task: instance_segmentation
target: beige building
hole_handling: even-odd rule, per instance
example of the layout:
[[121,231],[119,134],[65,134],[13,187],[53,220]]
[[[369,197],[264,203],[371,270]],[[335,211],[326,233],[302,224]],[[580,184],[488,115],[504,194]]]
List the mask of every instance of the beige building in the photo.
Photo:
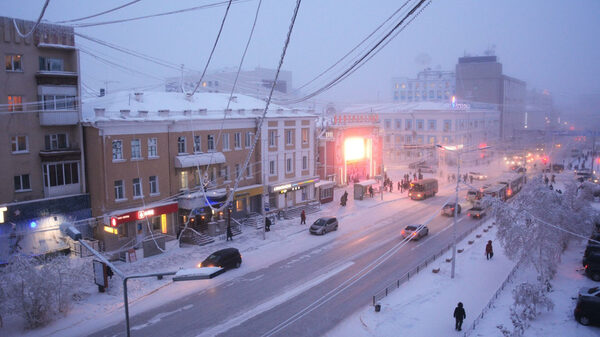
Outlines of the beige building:
[[[73,28],[41,23],[33,33],[24,38],[15,29],[12,18],[0,17],[0,52],[4,60],[4,68],[0,74],[0,179],[5,183],[0,192],[0,219],[6,223],[14,223],[17,232],[45,227],[57,228],[60,223],[89,216],[89,202],[85,190],[82,154],[81,131],[79,124],[79,76],[78,53],[74,43]],[[33,28],[34,22],[15,20],[20,32],[25,35]],[[49,244],[45,251],[55,250],[55,244]],[[31,246],[45,246],[37,242]]]
[[[244,170],[244,162],[253,145],[259,119],[264,109],[264,101],[238,95],[229,100],[229,95],[221,93],[196,93],[191,99],[182,93],[168,92],[122,92],[95,99],[85,103],[83,121],[92,215],[105,217],[104,228],[98,228],[96,236],[104,241],[107,250],[117,249],[133,241],[139,242],[151,233],[177,234],[180,225],[193,218],[195,229],[209,235],[217,234],[208,222],[222,220],[226,215],[213,212],[212,208],[219,208],[230,193],[235,193],[231,204],[233,217],[262,212],[261,148],[259,143]],[[280,109],[269,113],[263,129],[275,123],[289,126],[298,138],[297,143],[284,145],[291,154],[295,149],[310,146],[314,140],[302,143],[300,138],[304,131],[300,131],[300,126],[310,129],[311,120],[294,111]],[[295,170],[281,176],[294,179]],[[307,177],[313,171],[307,167],[303,171]],[[234,190],[236,177],[238,177],[238,187]],[[294,125],[284,121],[287,117]]]

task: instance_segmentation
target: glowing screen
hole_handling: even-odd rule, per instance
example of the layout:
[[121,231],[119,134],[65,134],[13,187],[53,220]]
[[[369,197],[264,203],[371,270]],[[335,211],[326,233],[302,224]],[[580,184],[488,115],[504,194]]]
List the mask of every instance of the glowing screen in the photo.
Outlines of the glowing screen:
[[365,143],[363,138],[346,138],[344,144],[344,153],[346,161],[350,161],[363,159],[365,156]]

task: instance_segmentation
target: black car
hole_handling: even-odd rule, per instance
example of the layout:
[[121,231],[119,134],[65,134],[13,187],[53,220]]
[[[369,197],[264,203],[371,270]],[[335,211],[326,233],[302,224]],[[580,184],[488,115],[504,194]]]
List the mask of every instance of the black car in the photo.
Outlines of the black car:
[[593,252],[589,252],[588,255],[583,257],[582,263],[584,267],[586,273],[592,280],[596,281],[600,281],[600,252],[595,251]]
[[[451,202],[449,202],[444,205],[441,212],[442,215],[453,216],[454,216],[455,207],[455,203]],[[461,207],[459,203],[456,212],[458,213],[456,214],[461,214]]]
[[574,314],[576,320],[583,325],[587,325],[594,324],[600,325],[600,287],[595,287],[593,288],[587,289],[579,294]]
[[213,253],[202,262],[198,267],[220,267],[226,269],[239,268],[242,262],[242,258],[240,252],[235,248],[224,248],[226,249],[219,250]]

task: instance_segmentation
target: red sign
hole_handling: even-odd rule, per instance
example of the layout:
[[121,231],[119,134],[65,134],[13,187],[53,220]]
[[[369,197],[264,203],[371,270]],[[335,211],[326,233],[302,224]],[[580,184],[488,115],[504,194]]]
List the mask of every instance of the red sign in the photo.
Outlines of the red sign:
[[148,209],[129,212],[124,214],[111,217],[110,222],[110,226],[115,227],[119,225],[119,224],[143,219],[149,217],[172,213],[177,212],[178,208],[178,203],[173,203]]

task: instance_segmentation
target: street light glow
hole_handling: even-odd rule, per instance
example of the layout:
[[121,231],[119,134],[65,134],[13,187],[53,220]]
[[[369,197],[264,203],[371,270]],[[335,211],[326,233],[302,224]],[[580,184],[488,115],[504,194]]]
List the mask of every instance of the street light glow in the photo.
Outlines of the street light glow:
[[344,155],[346,161],[351,161],[363,159],[365,156],[365,142],[363,138],[346,138],[344,142]]

